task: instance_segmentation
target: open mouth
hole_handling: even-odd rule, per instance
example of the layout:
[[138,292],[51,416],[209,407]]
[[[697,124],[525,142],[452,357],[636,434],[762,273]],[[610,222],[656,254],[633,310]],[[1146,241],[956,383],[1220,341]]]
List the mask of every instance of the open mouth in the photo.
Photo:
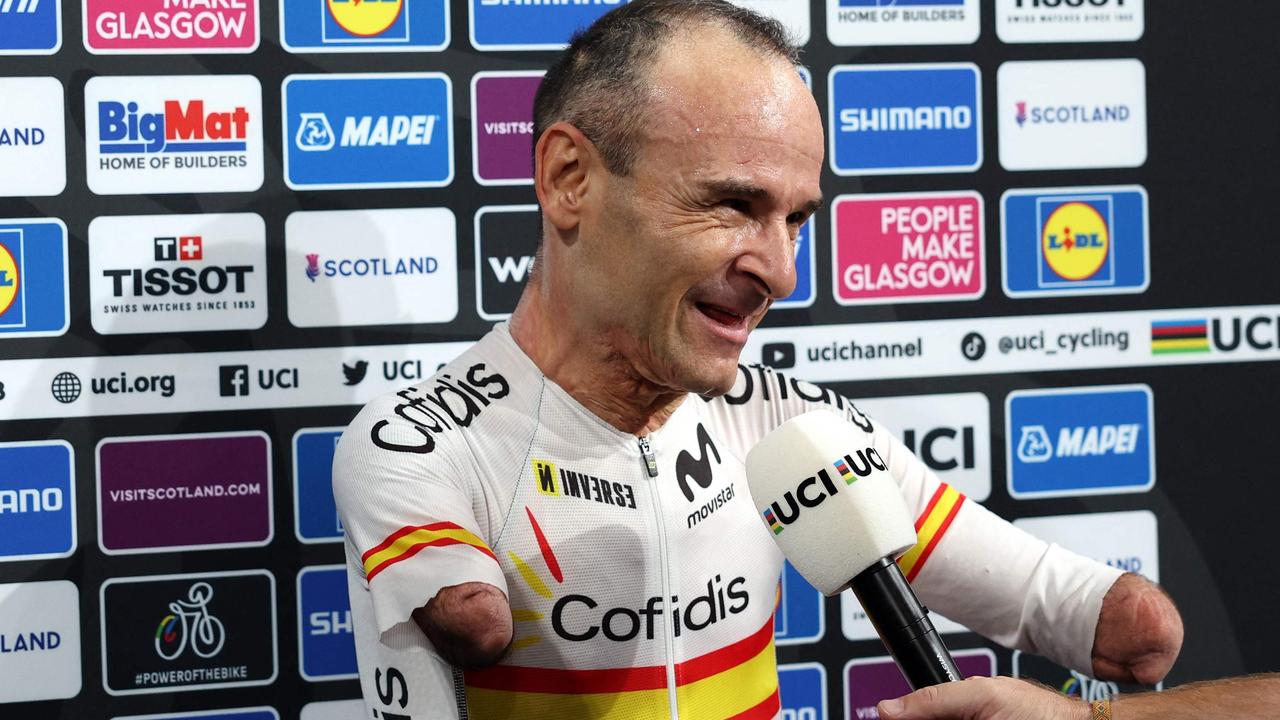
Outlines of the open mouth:
[[717,323],[730,327],[738,327],[747,319],[742,315],[720,306],[700,302],[695,305],[702,313]]

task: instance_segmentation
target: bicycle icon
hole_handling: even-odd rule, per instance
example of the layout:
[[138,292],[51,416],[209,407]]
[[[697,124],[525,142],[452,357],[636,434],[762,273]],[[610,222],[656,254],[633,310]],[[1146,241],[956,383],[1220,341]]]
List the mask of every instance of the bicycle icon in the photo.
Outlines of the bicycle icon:
[[197,656],[207,659],[217,655],[222,648],[225,640],[225,629],[221,621],[209,613],[207,606],[213,596],[213,589],[208,583],[199,582],[189,588],[186,600],[179,599],[169,604],[170,613],[160,622],[155,634],[155,648],[158,655],[164,660],[173,660],[183,654],[189,642],[192,650]]

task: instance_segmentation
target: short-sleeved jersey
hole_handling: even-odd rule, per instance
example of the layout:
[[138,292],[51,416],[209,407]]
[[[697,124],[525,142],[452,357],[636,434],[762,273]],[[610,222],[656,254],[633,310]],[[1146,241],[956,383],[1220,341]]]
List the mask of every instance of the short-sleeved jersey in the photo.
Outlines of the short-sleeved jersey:
[[[780,709],[773,632],[783,559],[749,497],[743,460],[753,444],[784,420],[814,408],[829,407],[869,432],[917,518],[918,544],[898,561],[928,605],[988,636],[1086,669],[1101,599],[1119,572],[1038,541],[1006,524],[940,481],[889,434],[837,394],[760,367],[741,368],[735,388],[716,399],[687,396],[660,430],[640,439],[600,420],[544,375],[500,325],[429,380],[373,401],[357,416],[339,443],[333,485],[346,536],[349,585],[363,695],[373,718],[547,718],[774,718]],[[513,644],[498,666],[462,673],[441,659],[410,615],[443,588],[477,581],[496,586],[509,598],[514,628]]]

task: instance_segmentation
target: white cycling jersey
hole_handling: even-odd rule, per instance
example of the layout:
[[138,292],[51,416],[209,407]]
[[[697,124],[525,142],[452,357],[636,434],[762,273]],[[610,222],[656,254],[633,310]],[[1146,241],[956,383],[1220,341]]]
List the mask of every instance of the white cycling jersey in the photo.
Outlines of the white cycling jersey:
[[[386,720],[618,718],[774,718],[780,710],[772,627],[783,559],[748,494],[743,459],[753,444],[785,419],[827,405],[868,430],[917,518],[918,544],[899,561],[925,604],[991,638],[1086,671],[1102,598],[1120,572],[1035,539],[998,518],[940,481],[897,440],[839,395],[762,367],[742,367],[733,391],[714,400],[689,395],[662,428],[644,439],[617,430],[592,414],[542,373],[515,343],[503,323],[427,381],[370,402],[343,434],[334,463],[334,491],[346,535],[348,575],[362,691],[371,716]],[[441,660],[410,615],[443,588],[474,581],[495,585],[509,597],[515,633],[509,653],[493,668],[462,673]]]

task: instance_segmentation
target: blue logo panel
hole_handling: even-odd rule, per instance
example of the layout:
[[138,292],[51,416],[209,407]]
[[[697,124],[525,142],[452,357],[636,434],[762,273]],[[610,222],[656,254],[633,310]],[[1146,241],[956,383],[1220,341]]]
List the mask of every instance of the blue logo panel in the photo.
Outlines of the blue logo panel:
[[329,680],[356,677],[358,672],[345,566],[305,568],[298,576],[300,659],[300,672],[306,680]]
[[781,602],[775,614],[775,641],[781,645],[814,642],[820,639],[824,633],[824,597],[810,585],[788,561],[785,565],[781,580],[782,584]]
[[[1005,292],[1011,297],[1136,293],[1145,291],[1149,283],[1149,253],[1147,195],[1141,186],[1087,187],[1007,191],[1002,199],[1002,219],[1003,281]],[[1084,241],[1078,243],[1072,235],[1072,229]],[[1087,246],[1090,237],[1096,248]],[[1093,259],[1079,257],[1093,254]]]
[[470,0],[472,45],[480,50],[513,49],[560,49],[566,45],[574,31],[587,26],[609,11],[622,4],[625,0],[597,0],[593,3],[535,4],[508,4],[502,0]]
[[77,542],[75,527],[75,487],[73,473],[73,451],[67,443],[58,441],[0,444],[0,560],[6,561],[69,556],[74,552]]
[[826,680],[824,667],[817,663],[803,663],[778,665],[780,695],[782,711],[781,717],[797,720],[823,720],[827,719],[826,696]]
[[814,291],[814,269],[813,220],[811,219],[800,228],[797,241],[796,270],[796,287],[792,294],[786,298],[775,302],[773,307],[777,308],[798,307],[807,307],[812,304],[815,298]]
[[1013,392],[1006,401],[1008,480],[1009,493],[1016,498],[1029,498],[1142,492],[1150,489],[1155,482],[1153,402],[1151,389],[1144,385],[1072,388]]
[[982,164],[980,89],[980,72],[973,64],[838,66],[832,69],[829,79],[830,156],[833,172],[842,175],[858,175],[931,172],[959,172],[976,170]]
[[453,162],[451,81],[444,75],[435,73],[408,74],[291,76],[285,80],[283,90],[285,180],[291,188],[301,190],[444,186],[453,180]]
[[0,55],[30,54],[34,55],[53,54],[61,48],[60,0],[7,0],[0,3]]
[[282,19],[281,28],[282,45],[291,52],[362,52],[442,50],[449,44],[449,15],[446,0],[281,0]]
[[296,533],[299,539],[304,542],[340,541],[343,537],[343,529],[339,520],[332,489],[332,466],[336,445],[343,430],[300,430],[294,437],[293,448]]
[[66,229],[60,221],[51,220],[0,221],[0,337],[62,335],[68,327],[68,307]]

